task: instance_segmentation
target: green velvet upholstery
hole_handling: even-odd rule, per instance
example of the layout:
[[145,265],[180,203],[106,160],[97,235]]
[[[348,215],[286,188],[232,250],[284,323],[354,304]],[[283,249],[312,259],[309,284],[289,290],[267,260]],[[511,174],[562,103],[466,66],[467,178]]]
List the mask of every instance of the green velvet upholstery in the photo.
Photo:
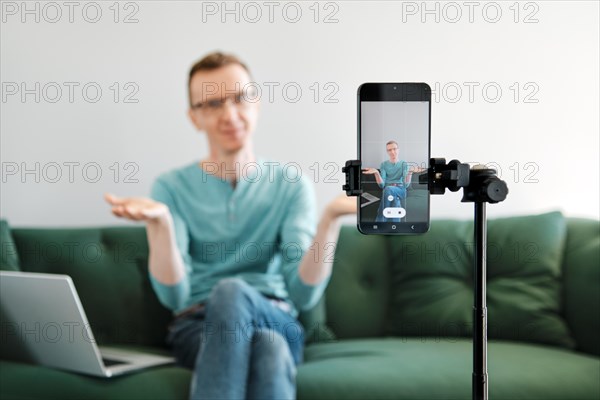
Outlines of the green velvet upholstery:
[[[490,338],[525,341],[551,344],[572,348],[574,344],[565,320],[562,316],[561,264],[566,234],[566,224],[561,214],[556,212],[542,215],[491,220],[488,225],[487,268],[488,332]],[[474,247],[472,222],[439,221],[431,226],[428,235],[392,237],[392,276],[394,291],[391,302],[388,334],[398,336],[472,336],[473,274],[472,262]]]
[[600,284],[600,226],[597,221],[581,219],[572,219],[567,222],[568,231],[566,248],[563,261],[564,280],[563,284],[565,317],[572,330],[573,335],[580,350],[600,357]]
[[[307,345],[304,364],[297,371],[299,399],[470,399],[472,347],[469,339],[472,303],[472,222],[468,221],[433,221],[430,233],[414,237],[362,236],[355,227],[345,226],[340,234],[331,281],[324,297],[314,309],[301,315],[311,343]],[[600,312],[600,235],[598,221],[583,219],[564,219],[558,212],[542,215],[489,220],[488,300],[491,338],[489,345],[490,396],[494,399],[600,399]],[[164,338],[170,313],[159,304],[149,285],[147,267],[147,244],[143,226],[132,227],[72,229],[10,229],[17,250],[20,270],[68,274],[72,277],[99,343],[118,345],[166,354]],[[160,367],[109,380],[84,376],[5,360],[0,353],[0,398],[35,399],[183,399],[188,395],[190,372],[174,366]],[[3,262],[1,269],[11,268]],[[3,332],[0,328],[0,348]]]
[[[124,400],[141,399],[161,400],[168,399],[187,399],[189,392],[189,386],[190,374],[187,370],[170,366],[159,367],[142,371],[135,374],[108,379],[75,374],[68,372],[30,365],[5,361],[0,361],[0,399],[55,399],[59,400],[102,399],[120,399]],[[170,354],[166,349],[158,349],[154,347],[132,346],[114,346],[140,351],[150,352],[154,354]]]
[[386,305],[389,294],[389,254],[387,241],[381,236],[364,236],[355,228],[348,227],[341,232],[336,251],[332,277],[326,292],[327,325],[331,328],[337,337],[341,339],[382,336],[384,331],[387,314],[387,309]]
[[[388,337],[375,339],[351,339],[334,343],[316,344],[307,348],[305,355],[305,364],[298,372],[298,389],[300,399],[471,399],[471,342],[465,339],[445,338],[440,340],[415,338],[404,339]],[[490,383],[489,389],[490,399],[596,399],[600,393],[598,385],[599,361],[596,357],[559,348],[504,341],[490,341],[488,348]]]

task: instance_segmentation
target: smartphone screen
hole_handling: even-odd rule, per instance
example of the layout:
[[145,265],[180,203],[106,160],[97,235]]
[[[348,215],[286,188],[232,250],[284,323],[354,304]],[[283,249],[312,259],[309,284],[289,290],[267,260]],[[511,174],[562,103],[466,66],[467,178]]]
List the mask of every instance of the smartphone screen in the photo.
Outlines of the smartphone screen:
[[429,227],[429,193],[427,184],[419,184],[419,176],[427,173],[430,154],[430,129],[431,89],[426,83],[365,83],[358,88],[358,152],[362,167],[360,176],[362,193],[359,198],[358,229],[365,234],[415,234],[428,232]]

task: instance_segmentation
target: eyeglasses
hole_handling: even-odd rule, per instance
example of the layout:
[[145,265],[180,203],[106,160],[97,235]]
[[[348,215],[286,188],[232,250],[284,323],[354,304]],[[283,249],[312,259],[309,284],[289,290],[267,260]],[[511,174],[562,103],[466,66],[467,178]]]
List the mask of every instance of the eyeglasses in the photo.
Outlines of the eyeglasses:
[[252,89],[248,89],[229,96],[217,99],[213,99],[193,104],[191,108],[194,110],[200,110],[208,114],[216,114],[222,112],[225,108],[225,104],[230,100],[235,107],[239,110],[247,108],[250,104],[255,103],[258,99],[256,95],[256,90]]

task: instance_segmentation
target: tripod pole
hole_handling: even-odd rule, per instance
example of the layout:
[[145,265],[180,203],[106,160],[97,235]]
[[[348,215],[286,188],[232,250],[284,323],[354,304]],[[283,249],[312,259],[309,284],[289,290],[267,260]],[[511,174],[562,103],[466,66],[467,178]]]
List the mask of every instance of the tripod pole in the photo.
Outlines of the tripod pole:
[[473,320],[474,327],[473,346],[473,364],[472,387],[472,395],[474,400],[488,400],[487,351],[487,318],[486,295],[486,258],[487,236],[486,209],[486,202],[475,201],[474,230],[475,247],[474,278],[474,297]]
[[[444,194],[445,190],[457,191],[462,188],[464,192],[462,202],[474,202],[474,239],[475,243],[474,260],[473,350],[472,395],[473,400],[488,400],[487,348],[487,317],[486,294],[486,259],[487,237],[486,203],[497,203],[503,201],[508,193],[508,188],[505,182],[498,178],[494,169],[489,169],[484,166],[476,166],[471,169],[468,164],[453,160],[446,164],[445,158],[431,158],[428,172],[419,176],[419,184],[427,184],[430,194]],[[362,192],[360,184],[360,160],[349,160],[342,170],[346,175],[346,184],[342,187],[346,192],[348,196],[360,196]]]

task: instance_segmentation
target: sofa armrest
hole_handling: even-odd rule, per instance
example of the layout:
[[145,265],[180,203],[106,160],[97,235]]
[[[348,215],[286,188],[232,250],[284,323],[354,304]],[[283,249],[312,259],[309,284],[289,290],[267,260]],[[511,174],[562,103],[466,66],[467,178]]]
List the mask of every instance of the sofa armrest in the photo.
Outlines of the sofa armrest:
[[577,349],[584,352],[600,356],[600,343],[598,339],[600,335],[600,315],[598,311],[598,304],[600,304],[600,227],[599,222],[594,220],[570,218],[567,222],[567,240],[563,262],[564,286],[564,314],[573,336],[577,343]]

